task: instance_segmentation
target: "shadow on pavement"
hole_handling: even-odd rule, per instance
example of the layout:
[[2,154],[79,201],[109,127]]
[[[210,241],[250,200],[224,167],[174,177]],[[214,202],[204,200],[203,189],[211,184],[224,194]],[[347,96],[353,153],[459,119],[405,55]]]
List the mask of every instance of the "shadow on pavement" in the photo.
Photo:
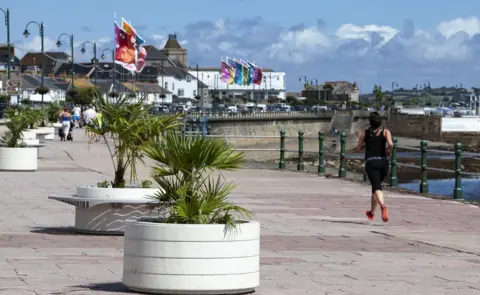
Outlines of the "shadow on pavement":
[[109,292],[119,294],[126,293],[124,294],[131,293],[133,292],[129,290],[120,282],[111,282],[109,283],[93,283],[88,285],[84,285],[74,286],[76,288],[88,289],[89,290],[94,291]]

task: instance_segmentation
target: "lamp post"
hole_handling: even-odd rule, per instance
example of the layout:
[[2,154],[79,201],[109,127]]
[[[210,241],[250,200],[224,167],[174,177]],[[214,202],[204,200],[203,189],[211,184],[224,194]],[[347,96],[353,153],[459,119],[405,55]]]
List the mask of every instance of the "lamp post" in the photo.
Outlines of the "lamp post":
[[32,24],[36,24],[39,28],[39,33],[41,40],[41,60],[42,66],[41,83],[42,89],[41,93],[40,93],[42,97],[41,99],[42,105],[44,101],[44,84],[45,64],[44,43],[44,27],[43,22],[31,21],[29,22],[28,22],[26,26],[23,34],[25,38],[29,37],[30,33],[28,30],[28,26]]
[[64,36],[68,37],[69,38],[71,53],[71,72],[72,86],[73,89],[74,85],[75,76],[74,67],[74,38],[73,34],[61,33],[59,36],[56,44],[58,48],[62,46],[61,37]]
[[315,85],[316,97],[318,101],[320,100],[319,95],[318,80],[317,78],[313,78],[311,81],[311,83],[312,85],[314,80],[315,81]]
[[199,97],[201,100],[201,109],[203,112],[204,106],[204,104],[203,95],[200,96],[199,91],[199,64],[196,62],[191,62],[189,66],[189,70],[192,70],[191,65],[195,65],[196,71],[197,87],[197,91],[196,91],[198,98],[196,96],[197,100]]
[[396,81],[392,81],[391,88],[391,96],[392,102],[390,103],[394,102],[394,92],[395,88],[399,86],[397,82]]
[[10,52],[11,48],[10,39],[10,12],[8,8],[5,10],[1,8],[0,7],[0,11],[1,11],[4,13],[5,17],[5,23],[7,30],[7,47],[8,52],[7,59],[7,76],[10,81],[11,78],[11,64],[10,66],[11,61],[11,57]]
[[96,42],[87,41],[82,44],[81,53],[84,54],[86,53],[85,45],[89,44],[93,46],[94,64],[94,68],[95,72],[94,81],[95,87],[97,87],[97,53]]
[[[111,52],[112,56],[113,72],[112,80],[113,86],[113,92],[115,92],[116,86],[116,72],[115,55],[115,50],[109,49],[108,48],[103,50],[101,56],[102,60],[105,59],[105,52]],[[96,53],[96,50],[95,51]]]

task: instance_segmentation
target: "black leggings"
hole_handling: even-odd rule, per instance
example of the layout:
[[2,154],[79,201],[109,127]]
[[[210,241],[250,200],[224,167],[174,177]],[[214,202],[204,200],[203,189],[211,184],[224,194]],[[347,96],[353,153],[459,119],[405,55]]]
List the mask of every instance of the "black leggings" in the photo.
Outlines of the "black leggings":
[[389,160],[387,159],[377,159],[373,160],[367,161],[365,168],[372,188],[372,194],[377,190],[382,190],[382,183],[387,175],[388,174],[389,166]]

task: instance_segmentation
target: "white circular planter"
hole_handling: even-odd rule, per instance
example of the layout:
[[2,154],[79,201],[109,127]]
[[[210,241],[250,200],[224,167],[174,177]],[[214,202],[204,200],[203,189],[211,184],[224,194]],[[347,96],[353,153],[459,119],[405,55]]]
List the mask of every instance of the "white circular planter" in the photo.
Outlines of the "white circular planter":
[[112,234],[119,234],[124,233],[125,221],[130,220],[134,220],[145,217],[158,217],[160,212],[153,206],[155,201],[152,197],[159,189],[157,188],[104,188],[85,186],[78,186],[75,197],[81,200],[85,200],[86,206],[76,206],[75,213],[75,228],[79,231],[91,233]]
[[24,139],[20,141],[22,143],[26,145],[27,146],[35,145],[39,145],[40,144],[38,139]]
[[48,140],[52,140],[54,139],[55,129],[54,127],[40,127],[39,129],[44,132],[49,132],[46,136],[45,134],[45,139]]
[[31,148],[27,147],[23,148],[18,148],[0,147],[0,171],[36,171],[38,168],[38,160],[37,162],[38,148]]
[[148,222],[140,221],[127,221],[124,243],[123,284],[133,291],[162,294],[240,294],[252,291],[259,286],[260,223],[255,221],[238,224],[236,228],[229,231],[222,225],[189,225]]
[[36,139],[36,132],[31,131],[27,130],[22,132],[22,136],[23,140],[32,140]]
[[157,188],[105,188],[93,186],[77,186],[75,197],[94,199],[102,199],[125,200],[144,200],[147,202],[151,202],[155,200],[152,197],[160,190]]

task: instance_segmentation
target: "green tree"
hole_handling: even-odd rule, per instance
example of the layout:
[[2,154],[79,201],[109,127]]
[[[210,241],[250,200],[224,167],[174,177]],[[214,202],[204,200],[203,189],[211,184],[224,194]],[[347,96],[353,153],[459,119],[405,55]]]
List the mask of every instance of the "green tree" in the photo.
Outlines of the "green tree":
[[8,121],[6,125],[9,131],[5,133],[2,139],[2,143],[7,147],[13,148],[18,147],[23,147],[22,141],[22,137],[23,139],[22,133],[28,126],[28,121],[27,114],[24,108],[18,107],[14,107],[16,108],[11,107],[11,108],[6,109],[5,114]]
[[377,106],[381,106],[383,102],[385,97],[385,93],[380,85],[375,85],[373,89],[373,93],[375,100]]
[[96,101],[98,101],[97,108],[102,115],[102,119],[97,118],[92,120],[87,126],[87,130],[102,137],[106,144],[110,154],[114,170],[114,179],[111,183],[112,187],[117,188],[125,187],[125,175],[130,168],[130,182],[137,181],[136,168],[136,164],[142,161],[142,150],[148,143],[161,137],[164,132],[175,129],[181,125],[178,116],[153,116],[148,114],[148,108],[143,108],[143,98],[136,103],[132,104],[128,104],[128,97],[123,96],[114,102],[110,102],[102,97],[95,97]]
[[9,103],[10,101],[10,96],[7,94],[0,94],[0,103]]
[[231,227],[235,225],[238,219],[248,219],[251,215],[250,211],[234,204],[228,200],[228,196],[233,190],[235,186],[231,183],[224,182],[221,173],[216,177],[210,176],[216,171],[240,169],[244,158],[244,153],[234,151],[233,147],[222,139],[197,136],[195,137],[182,136],[169,131],[163,140],[158,142],[152,142],[144,148],[146,156],[155,161],[152,173],[154,181],[162,188],[155,196],[160,204],[164,204],[169,212],[166,219],[161,222],[179,224],[224,224]]
[[69,98],[73,101],[73,103],[81,105],[87,105],[92,104],[93,101],[95,97],[100,97],[101,93],[97,89],[93,87],[88,87],[90,88],[81,88],[77,89],[77,94],[72,97]]

